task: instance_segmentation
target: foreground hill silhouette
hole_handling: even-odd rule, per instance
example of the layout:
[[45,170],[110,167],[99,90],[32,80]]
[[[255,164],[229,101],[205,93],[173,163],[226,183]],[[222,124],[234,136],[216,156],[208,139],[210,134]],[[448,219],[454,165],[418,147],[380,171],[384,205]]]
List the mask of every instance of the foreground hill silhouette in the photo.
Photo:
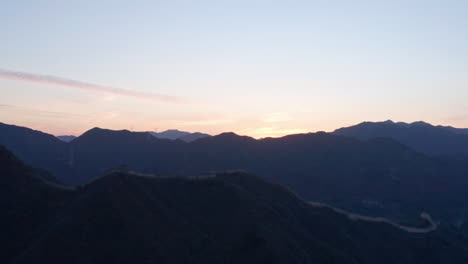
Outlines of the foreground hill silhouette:
[[436,126],[423,122],[406,123],[400,122],[396,123],[390,120],[383,122],[364,122],[354,126],[337,129],[333,133],[337,135],[341,135],[353,137],[362,140],[367,140],[380,137],[386,137],[394,139],[422,153],[430,155],[463,155],[468,156],[468,129],[461,129],[445,126]]
[[[391,139],[379,138],[363,142],[352,138],[324,133],[303,134],[259,140],[230,133],[226,133],[201,139],[188,143],[178,140],[158,139],[145,132],[116,131],[96,128],[90,130],[68,144],[55,139],[50,141],[52,136],[25,128],[3,125],[0,129],[0,143],[4,144],[21,158],[36,167],[42,167],[50,171],[63,182],[70,184],[83,184],[101,175],[110,169],[122,165],[147,173],[157,173],[167,175],[200,175],[210,171],[238,170],[242,169],[262,177],[288,186],[306,200],[320,201],[361,213],[392,218],[401,221],[412,221],[423,211],[429,212],[436,220],[456,224],[466,222],[468,213],[468,200],[466,194],[468,183],[468,161],[456,158],[440,158],[425,156]],[[48,142],[45,144],[34,144],[37,142]],[[17,132],[4,133],[3,130]]]
[[198,178],[161,177],[114,170],[84,186],[74,189],[68,189],[44,180],[36,174],[35,170],[24,165],[4,148],[0,146],[0,174],[2,181],[0,188],[0,201],[3,215],[0,221],[1,241],[0,261],[4,263],[273,263],[468,263],[467,243],[440,228],[428,233],[409,233],[388,224],[352,220],[327,208],[318,208],[311,206],[283,187],[242,172],[221,173]]

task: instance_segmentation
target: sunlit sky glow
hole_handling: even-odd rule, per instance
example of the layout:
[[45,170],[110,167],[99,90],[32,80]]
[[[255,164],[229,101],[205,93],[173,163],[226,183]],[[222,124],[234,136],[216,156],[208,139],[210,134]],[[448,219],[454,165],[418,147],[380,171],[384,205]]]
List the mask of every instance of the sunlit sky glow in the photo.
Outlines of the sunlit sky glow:
[[160,131],[173,128],[215,134],[226,131],[257,137],[273,136],[321,130],[329,131],[366,120],[379,121],[390,119],[409,122],[418,120],[459,127],[468,127],[468,1],[395,0],[341,1],[261,1],[257,0],[215,1],[142,0],[130,1],[111,0],[91,1],[15,0],[2,3],[0,9],[0,122],[30,127],[54,134],[80,134],[93,127],[120,129]]

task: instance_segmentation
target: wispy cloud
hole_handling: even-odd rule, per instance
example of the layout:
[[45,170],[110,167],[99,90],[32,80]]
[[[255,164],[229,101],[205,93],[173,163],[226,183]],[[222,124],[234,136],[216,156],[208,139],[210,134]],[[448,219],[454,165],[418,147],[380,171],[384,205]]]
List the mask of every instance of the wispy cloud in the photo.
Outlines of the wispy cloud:
[[56,76],[36,74],[24,72],[6,70],[4,69],[0,69],[0,79],[24,81],[35,83],[40,83],[77,89],[95,91],[102,92],[119,95],[139,98],[159,101],[175,103],[182,103],[187,101],[180,97],[167,95],[141,92],[118,88],[99,85],[65,78]]

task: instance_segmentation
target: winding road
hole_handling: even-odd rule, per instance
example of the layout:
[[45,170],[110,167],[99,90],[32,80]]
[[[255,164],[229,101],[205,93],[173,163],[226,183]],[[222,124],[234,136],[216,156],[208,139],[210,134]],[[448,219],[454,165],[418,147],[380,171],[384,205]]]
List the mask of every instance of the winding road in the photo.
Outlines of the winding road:
[[371,222],[384,223],[389,224],[400,229],[410,233],[428,233],[433,231],[437,229],[437,224],[433,220],[429,214],[424,212],[421,213],[420,217],[428,222],[430,226],[421,228],[417,227],[410,227],[401,225],[394,222],[386,218],[382,217],[374,217],[366,216],[348,212],[344,210],[322,203],[309,201],[308,204],[315,207],[324,208],[328,208],[340,214],[346,215],[350,219],[355,221],[359,220]]

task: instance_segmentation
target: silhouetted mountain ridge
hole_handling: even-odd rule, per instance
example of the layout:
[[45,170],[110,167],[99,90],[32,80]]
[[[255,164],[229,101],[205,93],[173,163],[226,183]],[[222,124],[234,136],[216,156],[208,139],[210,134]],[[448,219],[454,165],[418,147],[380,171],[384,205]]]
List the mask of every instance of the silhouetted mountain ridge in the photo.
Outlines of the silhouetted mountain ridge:
[[395,122],[390,120],[383,122],[364,122],[354,126],[342,128],[335,130],[333,134],[353,137],[362,140],[368,140],[377,137],[389,137],[418,151],[430,155],[463,155],[468,156],[468,130],[441,126],[434,126],[428,123],[420,121],[411,123]]
[[181,140],[185,142],[191,142],[201,138],[210,137],[211,135],[203,133],[197,132],[192,133],[183,131],[180,131],[176,129],[171,129],[161,132],[147,132],[150,134],[158,138],[162,139]]
[[[311,206],[283,187],[242,172],[217,173],[207,177],[189,178],[143,175],[132,172],[115,170],[75,190],[63,189],[45,184],[32,184],[34,178],[28,174],[29,170],[4,149],[0,147],[0,172],[3,182],[0,186],[0,202],[5,215],[0,220],[0,242],[3,246],[0,257],[2,263],[229,263],[423,263],[465,263],[468,259],[467,243],[448,232],[438,229],[428,233],[409,233],[387,224],[353,220],[328,208],[319,208]],[[17,178],[25,178],[21,183],[15,183]]]
[[[323,202],[363,214],[383,216],[400,221],[412,221],[424,210],[432,214],[436,220],[451,223],[466,222],[468,203],[466,199],[466,186],[468,186],[468,163],[464,158],[438,157],[430,157],[414,151],[410,148],[389,138],[376,138],[364,142],[354,138],[325,133],[315,133],[291,135],[280,138],[270,138],[259,140],[230,133],[226,133],[201,139],[188,143],[178,140],[158,139],[144,132],[116,131],[100,129],[93,129],[68,144],[59,142],[66,147],[66,158],[58,161],[60,166],[66,167],[67,171],[53,174],[67,184],[83,184],[120,165],[142,172],[169,175],[202,175],[209,171],[244,170],[273,181],[286,185],[305,199]],[[35,161],[34,166],[59,171],[53,163],[43,164],[35,158],[36,153],[33,146],[22,147],[30,150],[28,162]],[[40,158],[54,160],[55,153]],[[2,143],[10,147],[8,141]]]

